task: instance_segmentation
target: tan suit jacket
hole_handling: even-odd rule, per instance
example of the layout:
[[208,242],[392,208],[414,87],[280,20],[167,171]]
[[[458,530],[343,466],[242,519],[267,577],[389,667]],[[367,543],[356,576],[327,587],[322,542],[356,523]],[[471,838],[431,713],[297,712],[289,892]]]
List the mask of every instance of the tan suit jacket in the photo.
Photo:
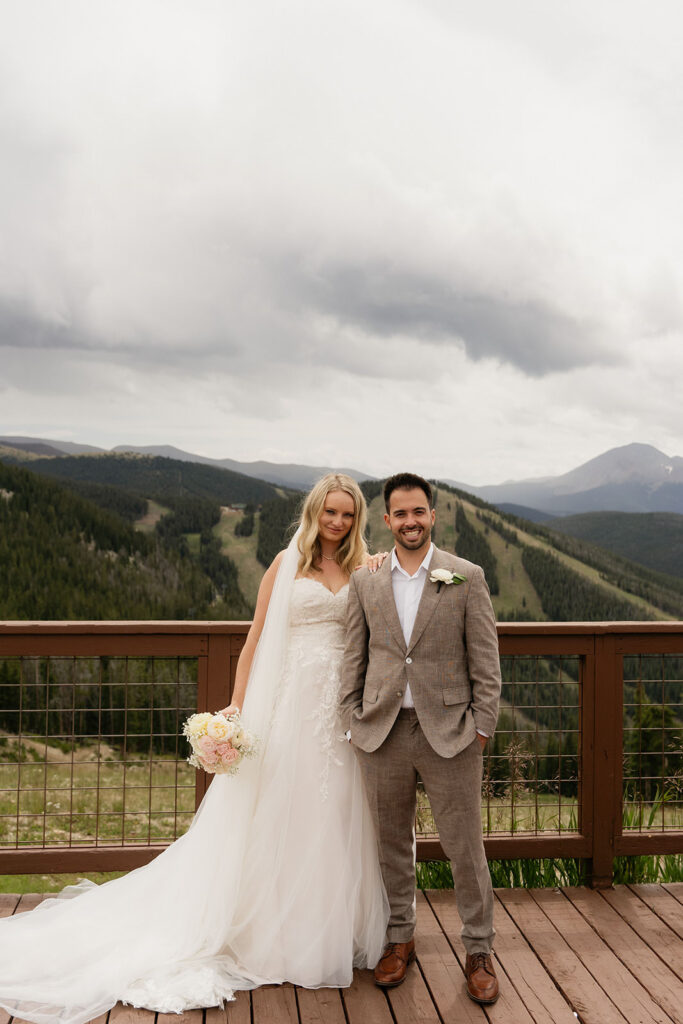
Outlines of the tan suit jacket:
[[[499,656],[495,617],[482,568],[435,547],[409,642],[406,646],[393,595],[390,557],[374,575],[364,568],[352,574],[349,586],[347,636],[340,693],[340,711],[344,729],[350,729],[352,742],[366,752],[375,751],[386,739],[400,711],[406,686],[409,682],[419,723],[430,745],[440,756],[451,757],[473,742],[477,728],[491,737],[496,727],[501,684]],[[466,583],[440,585],[429,581],[430,571],[441,567],[468,577]]]

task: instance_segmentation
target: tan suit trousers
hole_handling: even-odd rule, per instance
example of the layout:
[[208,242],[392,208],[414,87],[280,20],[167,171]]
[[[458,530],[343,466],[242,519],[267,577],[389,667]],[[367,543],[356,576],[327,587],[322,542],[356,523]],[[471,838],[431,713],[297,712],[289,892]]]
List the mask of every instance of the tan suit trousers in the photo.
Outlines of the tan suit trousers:
[[494,936],[492,887],[483,842],[481,816],[482,751],[478,738],[453,757],[443,757],[436,753],[425,737],[414,710],[402,709],[388,736],[378,749],[370,753],[354,747],[377,834],[381,868],[390,906],[390,917],[387,932],[387,942],[407,942],[412,938],[415,927],[415,867],[413,842],[416,805],[417,776],[421,778],[428,796],[442,846],[452,865],[457,905],[462,924],[462,939],[468,953],[490,952]]

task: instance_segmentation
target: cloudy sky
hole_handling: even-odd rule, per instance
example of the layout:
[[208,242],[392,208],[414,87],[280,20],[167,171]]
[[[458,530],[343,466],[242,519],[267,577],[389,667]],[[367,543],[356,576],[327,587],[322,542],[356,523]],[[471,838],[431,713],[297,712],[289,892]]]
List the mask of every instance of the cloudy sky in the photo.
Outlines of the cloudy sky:
[[377,475],[404,468],[479,484],[565,471],[613,446],[639,441],[682,456],[683,300],[683,131],[682,6],[670,0],[306,0],[0,0],[0,434],[26,434],[102,445],[170,443],[208,456],[353,466]]

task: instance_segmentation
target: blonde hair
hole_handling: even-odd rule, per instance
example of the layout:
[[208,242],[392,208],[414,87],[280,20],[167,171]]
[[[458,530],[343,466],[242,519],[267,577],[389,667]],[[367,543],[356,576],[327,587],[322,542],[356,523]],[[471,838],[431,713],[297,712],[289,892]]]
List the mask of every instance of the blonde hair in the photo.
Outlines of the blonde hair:
[[301,534],[298,541],[300,556],[298,568],[299,575],[307,575],[313,568],[319,571],[317,564],[322,556],[319,534],[318,522],[329,493],[335,491],[343,491],[352,498],[354,505],[354,519],[351,529],[337,549],[335,557],[342,570],[348,574],[364,562],[367,555],[367,547],[364,538],[367,520],[367,511],[365,499],[356,481],[344,474],[330,473],[317,482],[305,498],[301,515]]

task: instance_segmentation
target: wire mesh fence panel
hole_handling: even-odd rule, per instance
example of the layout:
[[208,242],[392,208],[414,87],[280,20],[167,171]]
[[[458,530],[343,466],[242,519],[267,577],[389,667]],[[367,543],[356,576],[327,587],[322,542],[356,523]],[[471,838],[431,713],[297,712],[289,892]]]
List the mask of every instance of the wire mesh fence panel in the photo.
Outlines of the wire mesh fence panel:
[[624,695],[623,730],[623,834],[648,831],[673,832],[683,830],[683,654],[643,654],[625,657],[623,665]]
[[0,658],[0,848],[136,845],[171,841],[187,829],[195,809],[195,771],[186,764],[185,740],[181,736],[182,721],[197,708],[197,659],[185,657],[43,657],[21,656]]
[[[482,821],[484,832],[489,835],[541,834],[545,832],[577,834],[581,827],[581,697],[580,677],[582,661],[580,656],[505,655],[500,658],[503,681],[499,719],[495,735],[488,742],[485,750],[482,798]],[[435,836],[436,832],[426,793],[421,788],[418,800],[417,830],[418,836]]]

